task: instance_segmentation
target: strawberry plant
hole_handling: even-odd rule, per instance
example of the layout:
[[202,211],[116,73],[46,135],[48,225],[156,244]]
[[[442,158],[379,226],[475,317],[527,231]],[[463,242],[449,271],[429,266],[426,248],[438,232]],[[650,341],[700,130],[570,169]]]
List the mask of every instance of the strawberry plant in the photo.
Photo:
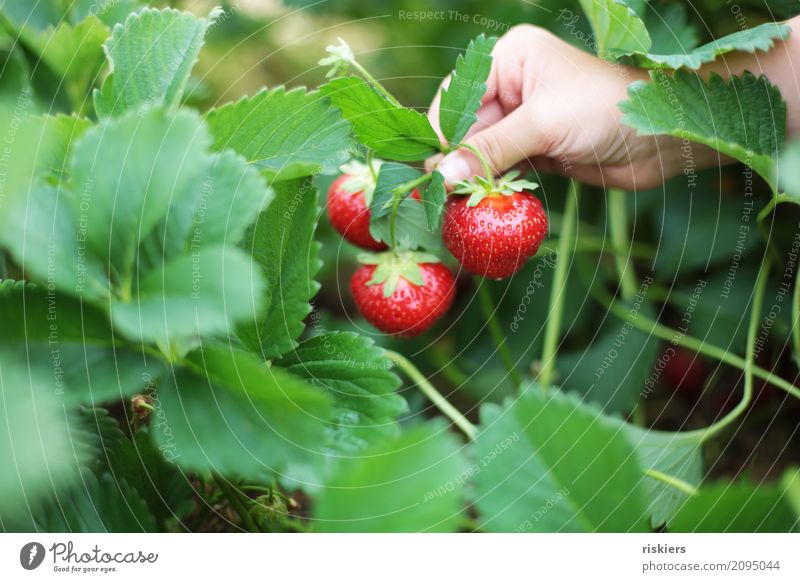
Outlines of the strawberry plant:
[[[318,88],[272,86],[230,102],[199,106],[202,83],[195,66],[214,28],[235,17],[216,9],[203,16],[121,0],[99,13],[86,3],[4,1],[0,6],[0,125],[5,133],[0,176],[0,522],[4,531],[503,531],[796,531],[799,522],[797,458],[783,464],[779,479],[716,474],[710,456],[733,430],[750,423],[757,381],[780,392],[778,415],[797,420],[800,291],[791,268],[794,230],[778,219],[776,208],[797,205],[796,146],[785,147],[786,105],[770,81],[746,72],[728,80],[699,74],[699,67],[731,51],[767,51],[789,31],[773,22],[680,51],[666,49],[658,18],[635,2],[581,1],[600,58],[649,69],[650,81],[630,84],[622,121],[641,134],[671,136],[707,146],[742,163],[763,191],[700,216],[717,214],[720,228],[747,234],[740,245],[715,246],[693,223],[692,204],[710,205],[709,198],[678,202],[660,217],[670,235],[659,249],[631,224],[640,203],[656,216],[661,193],[590,192],[578,182],[497,172],[467,140],[487,87],[496,37],[480,34],[457,56],[448,87],[440,91],[438,129],[419,110],[404,105],[342,39],[319,62],[328,75]],[[722,384],[735,400],[712,416],[663,420],[651,397],[669,380],[668,397],[685,381],[697,402]],[[466,148],[481,158],[483,173],[448,190],[436,159]]]

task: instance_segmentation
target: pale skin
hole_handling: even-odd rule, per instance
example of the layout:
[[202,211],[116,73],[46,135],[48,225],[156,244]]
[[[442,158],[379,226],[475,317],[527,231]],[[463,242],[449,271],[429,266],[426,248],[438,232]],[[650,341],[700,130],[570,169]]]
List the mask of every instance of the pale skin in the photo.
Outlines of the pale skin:
[[[622,114],[616,104],[627,99],[627,86],[637,80],[649,80],[647,71],[608,63],[563,41],[546,30],[530,25],[521,25],[512,29],[499,39],[493,51],[493,64],[477,121],[465,140],[482,152],[497,175],[520,164],[540,171],[561,174],[586,183],[629,190],[650,189],[684,170],[687,152],[681,150],[682,140],[666,136],[641,136],[621,122]],[[788,108],[787,138],[800,136],[800,82],[793,65],[800,62],[800,16],[787,22],[793,30],[788,39],[767,52],[728,54],[703,67],[700,73],[706,77],[713,72],[728,77],[749,71],[757,75],[763,74],[780,89]],[[429,166],[438,165],[449,185],[483,172],[479,159],[465,148],[429,161]],[[706,168],[731,161],[708,147],[694,145],[691,154],[695,168]],[[437,94],[428,115],[437,132],[439,98]]]

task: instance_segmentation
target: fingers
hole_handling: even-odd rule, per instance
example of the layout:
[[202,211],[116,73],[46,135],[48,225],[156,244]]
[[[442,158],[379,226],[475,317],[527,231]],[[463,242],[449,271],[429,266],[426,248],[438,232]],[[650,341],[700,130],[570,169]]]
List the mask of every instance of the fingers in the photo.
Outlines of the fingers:
[[[477,149],[495,174],[503,172],[523,160],[537,155],[546,154],[546,141],[541,133],[537,132],[530,111],[531,107],[520,107],[488,127],[467,138],[466,143]],[[446,156],[438,167],[449,186],[478,174],[484,174],[483,166],[480,159],[467,149],[461,149]]]

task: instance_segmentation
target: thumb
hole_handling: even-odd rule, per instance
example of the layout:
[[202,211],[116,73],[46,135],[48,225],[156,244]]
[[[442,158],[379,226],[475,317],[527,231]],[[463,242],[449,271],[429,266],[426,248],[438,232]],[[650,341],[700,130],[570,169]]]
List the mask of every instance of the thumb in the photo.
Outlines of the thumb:
[[[498,174],[510,168],[523,160],[543,153],[544,139],[534,129],[529,107],[518,108],[494,124],[474,134],[463,142],[478,150],[488,163],[493,173]],[[438,169],[443,175],[448,185],[453,185],[460,181],[468,179],[475,175],[485,173],[480,159],[465,147],[447,155],[439,165]]]

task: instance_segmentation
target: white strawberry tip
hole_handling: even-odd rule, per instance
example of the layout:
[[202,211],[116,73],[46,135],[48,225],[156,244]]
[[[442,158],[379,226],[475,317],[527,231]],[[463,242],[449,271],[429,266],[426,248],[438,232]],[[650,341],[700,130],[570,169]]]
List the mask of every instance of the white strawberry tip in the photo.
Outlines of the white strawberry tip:
[[492,184],[487,178],[479,175],[470,180],[465,180],[458,183],[452,194],[461,195],[469,195],[470,197],[467,203],[467,207],[474,207],[486,197],[501,195],[510,196],[524,190],[531,191],[536,189],[540,186],[534,182],[522,179],[516,179],[521,173],[516,170],[511,170]]
[[405,250],[401,251],[388,251],[380,253],[363,253],[357,256],[359,263],[377,266],[367,285],[376,285],[383,284],[383,297],[389,297],[394,293],[401,278],[414,285],[419,286],[425,285],[420,267],[421,263],[435,263],[440,262],[438,257],[432,254],[414,251]]

